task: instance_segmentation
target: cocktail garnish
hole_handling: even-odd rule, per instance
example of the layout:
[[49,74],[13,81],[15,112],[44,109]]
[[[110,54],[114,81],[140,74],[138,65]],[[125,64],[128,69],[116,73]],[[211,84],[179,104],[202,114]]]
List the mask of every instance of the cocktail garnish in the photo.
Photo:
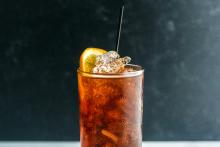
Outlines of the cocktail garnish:
[[101,55],[107,52],[107,51],[104,50],[99,48],[88,48],[84,50],[80,57],[80,70],[84,72],[92,72],[93,67],[94,68],[96,61],[96,57],[99,55]]
[[112,133],[104,129],[100,131],[102,132],[101,133],[112,140],[116,143],[118,142],[118,137]]

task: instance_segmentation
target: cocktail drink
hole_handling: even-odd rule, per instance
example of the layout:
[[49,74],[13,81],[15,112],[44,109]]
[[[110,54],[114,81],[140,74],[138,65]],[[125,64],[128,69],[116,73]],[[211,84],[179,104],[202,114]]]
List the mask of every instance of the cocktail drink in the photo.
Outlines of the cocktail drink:
[[[123,70],[118,68],[117,72],[103,72],[100,65],[98,70],[93,67],[93,72],[86,72],[78,68],[78,85],[80,101],[80,133],[81,147],[141,147],[142,139],[142,123],[143,101],[142,97],[143,91],[143,77],[144,79],[143,70],[141,67],[136,65],[127,64],[123,66]],[[94,73],[94,70],[102,72]]]

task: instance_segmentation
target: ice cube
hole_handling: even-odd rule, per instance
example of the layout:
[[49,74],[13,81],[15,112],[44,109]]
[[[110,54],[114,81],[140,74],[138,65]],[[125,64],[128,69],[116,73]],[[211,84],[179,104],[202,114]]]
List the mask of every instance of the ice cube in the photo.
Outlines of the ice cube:
[[114,51],[110,51],[102,55],[97,56],[96,60],[96,64],[99,64],[108,63],[114,60],[115,59],[119,58],[120,57],[118,53]]
[[128,64],[131,60],[131,58],[127,56],[125,56],[125,57],[117,59],[118,60],[122,60],[120,61],[124,64]]
[[131,59],[131,58],[127,56],[122,58],[118,58],[120,57],[118,53],[114,51],[110,51],[105,54],[97,56],[95,66],[93,69],[93,73],[120,73],[124,71],[124,69],[125,65],[129,63]]
[[120,57],[120,55],[115,51],[110,51],[108,52],[107,53],[108,57],[116,59]]

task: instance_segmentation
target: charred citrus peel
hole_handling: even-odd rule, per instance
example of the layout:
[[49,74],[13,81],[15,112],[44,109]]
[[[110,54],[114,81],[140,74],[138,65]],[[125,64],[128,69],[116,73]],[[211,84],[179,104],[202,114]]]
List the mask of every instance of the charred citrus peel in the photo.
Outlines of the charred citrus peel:
[[92,72],[93,67],[94,68],[96,60],[96,57],[99,55],[101,55],[107,52],[108,51],[98,48],[87,48],[87,50],[86,48],[82,54],[81,53],[80,60],[80,70],[82,70],[84,72]]

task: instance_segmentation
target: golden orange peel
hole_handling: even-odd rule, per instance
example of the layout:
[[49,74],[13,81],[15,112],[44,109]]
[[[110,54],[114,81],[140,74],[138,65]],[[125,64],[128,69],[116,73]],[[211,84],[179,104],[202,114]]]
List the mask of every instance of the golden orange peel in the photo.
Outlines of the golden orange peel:
[[104,129],[102,131],[101,129],[101,133],[112,140],[116,143],[118,142],[118,137],[114,134]]

